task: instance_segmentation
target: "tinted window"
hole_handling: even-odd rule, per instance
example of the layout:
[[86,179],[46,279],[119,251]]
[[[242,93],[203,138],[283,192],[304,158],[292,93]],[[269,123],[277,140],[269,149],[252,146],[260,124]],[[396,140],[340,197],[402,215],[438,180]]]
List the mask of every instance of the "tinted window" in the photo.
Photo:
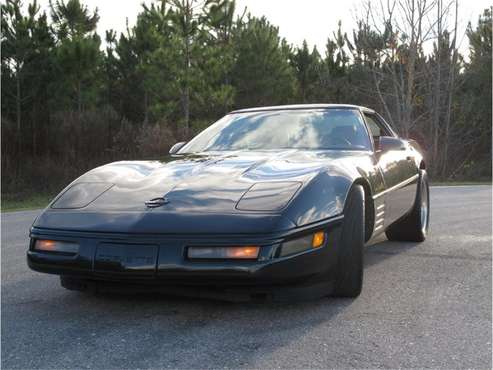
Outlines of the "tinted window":
[[365,114],[365,118],[371,133],[374,138],[377,138],[381,136],[393,136],[388,131],[378,120],[375,116],[369,114]]
[[229,114],[202,132],[180,150],[180,153],[215,151],[240,150],[297,149],[307,149],[316,150],[331,149],[370,150],[371,144],[359,111],[346,109],[326,109],[324,110],[295,110],[265,111]]
[[375,121],[371,116],[366,115],[365,117],[369,128],[371,133],[373,137],[377,137],[381,136],[381,130],[377,123]]

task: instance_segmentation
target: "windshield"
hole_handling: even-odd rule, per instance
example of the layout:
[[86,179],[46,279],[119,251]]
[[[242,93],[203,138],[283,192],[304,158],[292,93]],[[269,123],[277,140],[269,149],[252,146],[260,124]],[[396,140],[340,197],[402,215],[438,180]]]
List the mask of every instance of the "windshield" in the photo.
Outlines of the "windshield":
[[344,109],[324,109],[312,110],[284,110],[235,113],[227,115],[199,134],[180,150],[179,153],[192,153],[212,151],[254,150],[292,149],[323,150],[327,149],[356,150],[370,150],[371,146],[370,140],[360,114],[358,110]]

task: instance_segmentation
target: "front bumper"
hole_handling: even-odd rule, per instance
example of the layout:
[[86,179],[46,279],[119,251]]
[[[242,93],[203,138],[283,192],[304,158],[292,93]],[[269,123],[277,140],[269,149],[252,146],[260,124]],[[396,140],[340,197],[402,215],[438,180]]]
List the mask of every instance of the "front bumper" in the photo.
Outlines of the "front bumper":
[[[119,289],[123,287],[133,287],[140,291],[161,291],[196,296],[203,296],[202,291],[245,291],[254,295],[260,292],[276,292],[283,288],[289,292],[288,296],[297,295],[299,290],[310,292],[310,287],[319,286],[325,290],[330,289],[330,283],[334,278],[334,268],[336,264],[342,218],[337,218],[329,221],[279,234],[261,235],[144,235],[109,233],[92,233],[32,228],[30,245],[27,255],[28,264],[31,269],[42,272],[61,275],[77,283],[81,281],[87,286],[92,286]],[[257,261],[228,260],[205,261],[189,260],[186,256],[186,248],[190,246],[253,245],[261,245],[261,251]],[[327,236],[323,246],[293,255],[278,258],[283,241],[302,236],[320,230],[325,230]],[[34,249],[35,239],[45,239],[78,242],[80,251],[73,255],[50,252],[41,252]]]

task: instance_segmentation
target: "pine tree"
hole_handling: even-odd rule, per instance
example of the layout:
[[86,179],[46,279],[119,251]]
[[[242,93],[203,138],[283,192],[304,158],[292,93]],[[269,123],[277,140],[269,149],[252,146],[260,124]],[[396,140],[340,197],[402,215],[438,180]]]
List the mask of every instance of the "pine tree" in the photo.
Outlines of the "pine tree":
[[99,18],[97,9],[93,12],[76,0],[70,0],[66,3],[62,0],[58,0],[54,3],[50,1],[51,15],[57,43],[56,64],[60,78],[57,85],[58,99],[63,101],[65,97],[73,97],[65,104],[69,107],[74,100],[78,115],[82,113],[86,104],[90,103],[95,104],[99,93],[98,88],[99,72],[102,62],[102,54],[100,50],[101,41],[96,32],[96,28]]
[[280,39],[278,28],[271,25],[265,17],[259,18],[249,17],[247,21],[238,31],[234,41],[236,60],[233,70],[233,77],[232,82],[237,92],[236,107],[247,107],[288,103],[294,99],[296,84],[295,72],[289,60],[291,50],[284,39]]

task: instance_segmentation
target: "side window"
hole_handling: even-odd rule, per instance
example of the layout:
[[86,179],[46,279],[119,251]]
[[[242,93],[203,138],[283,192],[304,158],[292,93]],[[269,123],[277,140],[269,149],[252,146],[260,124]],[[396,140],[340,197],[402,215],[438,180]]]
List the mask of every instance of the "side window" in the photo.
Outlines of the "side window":
[[381,136],[392,136],[390,132],[380,123],[376,117],[370,114],[365,113],[364,116],[371,133],[374,139],[378,139]]

